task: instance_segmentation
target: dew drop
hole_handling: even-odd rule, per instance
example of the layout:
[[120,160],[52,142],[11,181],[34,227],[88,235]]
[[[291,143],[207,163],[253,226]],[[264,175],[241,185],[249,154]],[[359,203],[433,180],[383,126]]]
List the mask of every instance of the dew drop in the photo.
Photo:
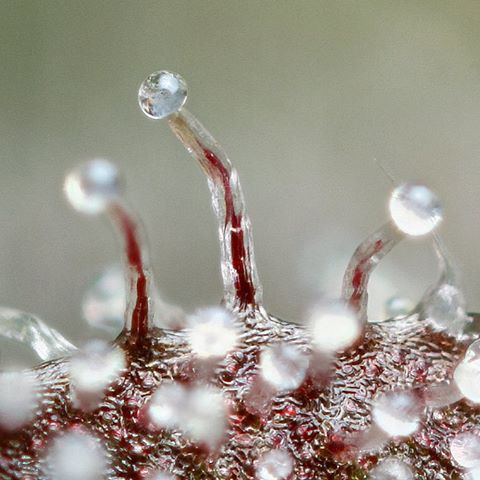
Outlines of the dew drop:
[[349,308],[345,305],[339,302],[333,302],[319,305],[312,310],[310,314],[309,321],[313,344],[319,351],[327,353],[332,353],[343,350],[353,344],[360,336],[362,329],[362,323],[356,314]]
[[86,410],[90,410],[96,408],[103,397],[106,389],[117,379],[122,371],[125,367],[125,355],[119,347],[113,348],[105,342],[100,340],[92,340],[85,346],[83,350],[71,358],[70,366],[71,391],[73,402],[76,406]]
[[413,480],[414,478],[411,467],[405,462],[395,457],[387,457],[369,472],[369,480]]
[[394,296],[388,299],[385,304],[385,313],[387,318],[397,318],[405,316],[409,314],[413,310],[415,306],[413,302],[409,299],[404,297]]
[[25,425],[31,420],[38,405],[38,400],[36,392],[36,383],[34,377],[24,372],[16,371],[0,372],[0,428],[10,431],[15,430]]
[[467,350],[464,358],[455,369],[454,374],[454,379],[456,384],[463,395],[469,400],[475,403],[480,403],[480,340],[476,340],[471,344]]
[[465,301],[462,293],[456,286],[449,284],[444,284],[429,296],[428,301],[425,306],[425,315],[431,322],[436,329],[443,331],[447,331],[452,334],[457,334],[463,332],[465,326],[468,320],[465,310]]
[[256,476],[257,480],[284,480],[289,477],[293,470],[293,461],[290,455],[284,450],[276,449],[278,450],[272,450],[266,453],[258,460],[256,468]]
[[69,432],[56,438],[48,453],[47,462],[51,480],[99,480],[105,478],[106,468],[107,462],[105,453],[97,439],[89,434],[78,432]]
[[141,85],[139,90],[138,99],[140,107],[147,116],[153,119],[161,119],[179,111],[187,100],[187,85],[183,78],[178,74],[167,71],[158,71],[148,76]]
[[121,187],[122,181],[117,167],[110,161],[103,159],[95,159],[79,166],[67,175],[64,184],[64,191],[69,202],[75,209],[83,213],[90,214],[97,214],[103,212],[107,206],[117,198],[121,192]]
[[297,389],[304,381],[309,364],[309,356],[297,346],[285,343],[279,343],[267,347],[262,353],[260,359],[260,369],[263,380],[273,387],[276,391],[283,392],[287,392]]
[[83,316],[90,326],[110,332],[119,333],[123,327],[126,304],[125,279],[123,269],[119,266],[112,266],[104,271],[86,291],[82,304]]
[[188,399],[185,387],[177,383],[168,383],[159,387],[152,397],[149,409],[149,413],[150,419],[155,426],[166,429],[170,429],[177,428],[181,423],[184,413],[188,406]]
[[424,408],[423,404],[417,396],[412,392],[404,390],[399,390],[381,394],[374,401],[372,407],[372,416],[377,426],[392,436],[408,436],[416,431],[419,425],[419,421]]
[[450,441],[450,450],[453,458],[461,467],[469,469],[480,468],[480,435],[475,432],[463,432],[458,434]]
[[223,357],[234,348],[237,343],[238,337],[238,329],[235,323],[235,317],[225,309],[218,307],[211,307],[198,310],[195,314],[189,317],[187,321],[187,334],[189,342],[193,352],[201,358]]
[[152,472],[147,476],[146,480],[177,480],[177,477],[167,472],[158,470],[153,472]]
[[205,444],[210,448],[216,448],[224,436],[227,420],[227,411],[225,401],[220,390],[209,386],[199,385],[189,388],[177,383],[163,384],[152,397],[148,410],[150,420],[155,427],[166,429],[177,429],[194,442]]
[[432,231],[442,219],[442,207],[439,199],[437,195],[425,186],[417,184],[402,184],[393,191],[389,205],[390,212],[392,219],[398,228],[407,235],[418,236],[426,234]]

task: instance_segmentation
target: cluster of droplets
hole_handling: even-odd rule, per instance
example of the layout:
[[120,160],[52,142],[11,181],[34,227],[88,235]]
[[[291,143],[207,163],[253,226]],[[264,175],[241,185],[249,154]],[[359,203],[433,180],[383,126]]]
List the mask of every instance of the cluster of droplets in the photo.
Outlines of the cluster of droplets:
[[[106,213],[123,241],[126,285],[119,283],[119,270],[109,270],[85,296],[84,314],[91,325],[112,331],[119,328],[121,314],[125,312],[123,337],[129,345],[139,345],[152,328],[163,324],[181,326],[197,373],[196,381],[186,384],[171,380],[162,382],[153,392],[140,413],[149,431],[178,432],[188,440],[212,452],[218,452],[228,438],[232,398],[209,382],[217,367],[244,342],[248,329],[241,318],[265,318],[254,258],[250,227],[237,174],[219,145],[208,132],[184,107],[187,96],[186,82],[178,75],[161,70],[151,75],[140,86],[139,103],[144,113],[152,119],[166,118],[175,134],[198,161],[208,178],[220,231],[224,292],[223,307],[207,307],[187,315],[177,309],[169,310],[161,300],[155,287],[141,227],[123,197],[123,181],[115,165],[106,159],[95,159],[74,169],[66,178],[64,189],[70,204],[80,212],[90,214]],[[259,352],[257,370],[243,399],[248,412],[267,416],[276,397],[297,391],[309,377],[323,385],[336,358],[361,342],[367,325],[368,280],[377,263],[404,237],[426,235],[434,231],[442,219],[442,209],[438,197],[424,185],[407,183],[394,189],[389,202],[390,220],[357,248],[345,274],[342,293],[339,299],[318,301],[305,316],[305,338],[297,344],[281,339],[263,346]],[[378,394],[371,403],[371,424],[365,431],[352,433],[357,455],[379,451],[390,441],[407,438],[418,430],[427,409],[452,404],[462,398],[480,404],[480,342],[474,341],[450,378],[422,389],[395,388]],[[129,368],[127,356],[121,345],[110,345],[98,340],[90,342],[80,351],[36,318],[5,310],[0,333],[28,344],[45,360],[57,358],[60,352],[71,354],[68,364],[70,402],[77,410],[88,413],[99,408],[109,391]],[[104,477],[111,467],[111,460],[98,438],[83,428],[57,435],[50,443],[47,456],[48,474],[53,480],[68,479],[97,480]],[[434,239],[441,269],[439,281],[425,295],[413,313],[428,322],[432,329],[463,339],[470,321],[454,270],[440,238],[436,235]],[[14,432],[33,420],[40,398],[35,378],[29,372],[5,372],[0,374],[0,429]],[[286,480],[294,477],[295,461],[288,449],[274,448],[260,452],[255,462],[255,477],[259,480]],[[449,443],[453,461],[473,479],[480,478],[480,432],[459,432]],[[369,480],[414,479],[414,467],[403,459],[390,456],[380,461],[369,470]],[[149,480],[169,480],[177,478],[172,472],[154,469],[147,472]],[[389,306],[395,317],[407,316],[404,304]],[[172,312],[169,320],[159,320],[159,310]]]

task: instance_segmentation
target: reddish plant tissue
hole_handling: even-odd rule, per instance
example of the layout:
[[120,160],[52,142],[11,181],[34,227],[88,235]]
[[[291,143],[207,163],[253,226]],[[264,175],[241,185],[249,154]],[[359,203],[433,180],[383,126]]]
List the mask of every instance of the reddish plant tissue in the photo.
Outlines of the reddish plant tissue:
[[[201,165],[208,178],[219,222],[224,286],[223,316],[201,349],[191,340],[195,327],[187,323],[187,328],[160,328],[153,320],[151,273],[137,224],[120,198],[104,194],[105,209],[124,238],[128,299],[125,328],[111,349],[123,352],[124,364],[103,386],[100,397],[82,397],[70,356],[47,361],[32,370],[37,401],[29,419],[20,426],[6,428],[0,421],[0,479],[79,479],[73,455],[70,475],[62,476],[51,466],[53,443],[71,433],[94,438],[104,455],[104,464],[83,479],[258,479],[263,480],[312,479],[447,479],[476,478],[480,461],[478,452],[458,435],[478,432],[480,412],[473,395],[464,394],[457,365],[465,365],[476,336],[477,320],[463,312],[458,318],[459,305],[446,310],[456,312],[450,324],[461,324],[461,329],[439,326],[438,315],[433,319],[430,307],[438,307],[438,292],[454,279],[443,274],[438,284],[430,289],[413,312],[379,323],[369,323],[366,317],[367,281],[376,263],[405,235],[391,222],[365,240],[355,253],[345,275],[343,293],[335,308],[326,301],[313,308],[306,327],[270,316],[261,305],[261,288],[256,275],[250,227],[236,173],[218,144],[192,115],[182,108],[185,99],[178,99],[185,84],[179,76],[164,71],[150,76],[140,90],[140,107],[152,118],[166,117],[173,131]],[[214,337],[230,320],[235,327],[236,344],[222,355],[208,350],[215,340],[220,351],[223,343]],[[333,322],[349,321],[354,322],[344,331]],[[161,403],[173,393],[179,401]],[[442,268],[447,258],[439,247]],[[219,397],[223,407],[213,405]]]

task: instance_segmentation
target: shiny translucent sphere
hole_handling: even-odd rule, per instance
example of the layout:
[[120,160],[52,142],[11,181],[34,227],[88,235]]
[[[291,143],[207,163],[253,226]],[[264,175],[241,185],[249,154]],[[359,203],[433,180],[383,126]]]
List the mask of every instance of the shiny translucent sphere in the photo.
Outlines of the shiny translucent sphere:
[[461,467],[471,469],[480,469],[480,436],[478,432],[461,432],[454,436],[450,443],[450,449],[452,456]]
[[265,381],[278,391],[285,392],[297,389],[304,381],[309,364],[309,358],[307,354],[294,345],[290,345],[285,343],[280,343],[267,348],[261,353],[260,362],[261,375]]
[[469,400],[475,403],[480,403],[480,341],[478,340],[470,345],[463,360],[458,365],[454,372],[454,379],[457,386],[463,395]]
[[158,71],[148,76],[141,85],[139,90],[138,99],[140,107],[147,116],[153,119],[161,119],[179,111],[187,100],[187,85],[183,78],[178,74],[167,71]]
[[238,329],[232,314],[220,307],[211,307],[198,310],[196,313],[188,318],[188,326],[187,330],[189,342],[193,352],[197,355],[202,358],[223,357],[234,348],[238,340]]
[[406,462],[394,457],[387,457],[371,470],[368,477],[369,480],[414,480],[414,476],[411,467]]
[[403,232],[409,235],[416,236],[420,236],[431,232],[438,224],[442,219],[442,207],[439,199],[437,195],[425,186],[416,184],[402,184],[393,191],[389,204],[389,208],[392,219],[398,228]]
[[67,175],[64,184],[64,191],[69,202],[75,209],[83,213],[92,214],[97,214],[102,212],[118,197],[121,192],[122,183],[120,174],[116,166],[110,161],[103,159],[95,159],[81,165]]
[[317,306],[310,312],[309,325],[312,337],[313,343],[317,350],[326,353],[333,353],[345,349],[354,343],[359,337],[362,331],[362,323],[358,316],[349,308],[341,302],[333,302],[329,303],[323,303]]
[[272,450],[264,454],[258,461],[256,469],[256,480],[285,480],[290,477],[293,470],[293,460],[287,451],[278,449],[279,450]]
[[403,390],[386,392],[375,399],[373,404],[372,413],[373,419],[377,426],[389,435],[393,437],[402,436],[408,436],[415,432],[418,428],[421,415],[423,411],[423,406],[419,400],[413,393]]

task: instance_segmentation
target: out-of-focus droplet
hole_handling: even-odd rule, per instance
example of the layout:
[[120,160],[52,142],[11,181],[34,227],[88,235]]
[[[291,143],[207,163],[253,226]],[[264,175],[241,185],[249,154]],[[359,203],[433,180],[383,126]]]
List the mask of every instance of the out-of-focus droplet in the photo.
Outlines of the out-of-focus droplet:
[[188,406],[188,394],[184,386],[178,383],[166,383],[159,387],[152,397],[149,407],[149,415],[150,419],[155,426],[165,429],[170,429],[177,428],[181,424],[182,418]]
[[284,450],[277,449],[275,450],[270,450],[259,458],[256,467],[256,480],[286,480],[291,475],[294,466],[292,458],[288,452]]
[[393,457],[387,457],[369,472],[368,480],[414,480],[414,476],[410,465],[400,459]]
[[469,432],[464,432],[456,434],[450,442],[450,450],[453,458],[461,467],[469,469],[480,468],[480,433],[471,431]]
[[413,309],[415,305],[410,299],[402,297],[394,296],[388,299],[385,304],[385,313],[387,318],[397,318],[405,316],[410,313]]
[[260,369],[263,380],[273,387],[277,392],[287,392],[297,389],[304,381],[309,364],[309,356],[297,346],[285,343],[278,343],[268,347],[261,353],[260,362]]
[[474,468],[464,473],[464,477],[463,475],[464,480],[480,480],[480,468]]
[[125,279],[123,269],[119,266],[112,266],[104,271],[94,282],[85,294],[82,305],[83,315],[90,326],[110,332],[119,333],[123,327],[126,304]]
[[426,406],[432,408],[441,408],[457,402],[463,398],[462,394],[454,381],[442,381],[444,382],[435,383],[425,386],[424,391],[424,398]]
[[447,331],[454,335],[462,332],[468,320],[465,310],[465,300],[461,291],[453,285],[448,284],[444,284],[437,289],[428,297],[428,301],[424,307],[425,315],[435,328],[442,331]]
[[106,390],[120,375],[126,364],[124,352],[118,347],[113,348],[105,342],[100,340],[92,340],[76,355],[70,361],[70,369],[71,391],[73,403],[78,407],[86,410],[90,410],[96,408],[103,397]]
[[340,302],[332,302],[320,304],[311,310],[309,318],[309,325],[311,332],[313,344],[319,351],[327,353],[332,353],[343,350],[353,344],[360,336],[362,329],[362,323],[358,316],[348,307]]
[[75,209],[83,213],[90,214],[96,214],[101,213],[120,195],[122,182],[120,174],[116,166],[110,161],[103,159],[95,159],[79,166],[67,175],[64,184],[64,191],[69,202]]
[[147,476],[146,480],[177,480],[178,477],[175,476],[167,472],[158,470],[153,472],[152,472]]
[[140,107],[147,116],[154,119],[161,119],[179,111],[187,100],[187,86],[185,80],[178,74],[167,71],[158,71],[148,76],[141,85],[139,90],[138,99]]
[[30,421],[33,417],[38,404],[38,396],[36,390],[36,381],[32,374],[21,371],[10,371],[8,372],[0,372],[0,430],[12,431],[22,427]]
[[177,383],[163,384],[152,397],[148,410],[150,420],[155,427],[165,429],[177,429],[194,442],[206,444],[210,448],[215,449],[222,439],[225,432],[227,420],[227,408],[221,391],[213,387],[201,385],[188,388]]
[[432,231],[442,219],[443,212],[440,200],[437,195],[425,186],[417,184],[402,184],[393,191],[389,205],[390,212],[392,219],[398,228],[407,235],[418,236],[424,235]]
[[466,352],[464,359],[459,363],[454,372],[454,379],[461,393],[469,400],[475,403],[480,403],[480,340],[475,340],[469,347]]
[[94,437],[86,433],[72,431],[59,436],[54,440],[49,450],[47,458],[47,466],[51,480],[101,480],[106,478],[107,457],[99,441]]
[[397,390],[384,393],[378,396],[373,403],[372,408],[372,417],[377,426],[393,437],[398,436],[408,436],[415,432],[419,426],[419,422],[424,408],[423,404],[415,393],[405,390]]
[[220,307],[212,307],[198,310],[194,315],[187,318],[187,332],[188,340],[193,352],[201,358],[223,357],[236,346],[238,339],[238,326],[236,325],[235,318],[230,312]]

